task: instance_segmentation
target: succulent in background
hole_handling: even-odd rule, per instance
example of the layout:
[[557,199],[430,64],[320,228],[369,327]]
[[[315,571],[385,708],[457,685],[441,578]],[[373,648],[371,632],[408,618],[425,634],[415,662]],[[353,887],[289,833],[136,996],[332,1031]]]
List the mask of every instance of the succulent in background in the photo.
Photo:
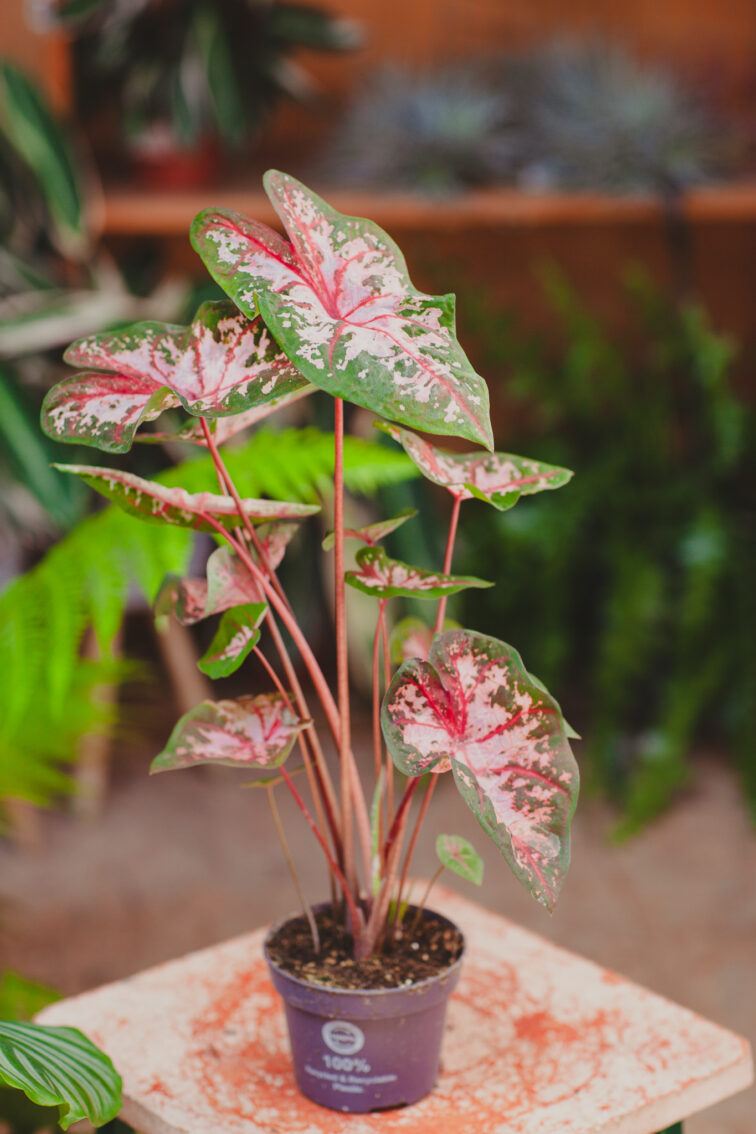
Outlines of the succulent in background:
[[376,72],[347,110],[321,168],[324,176],[338,183],[445,192],[510,178],[518,160],[519,143],[512,98],[506,89],[493,86],[483,66],[475,64],[457,64],[418,74],[398,65],[389,65]]
[[529,160],[521,180],[536,187],[587,188],[618,192],[651,191],[674,193],[689,186],[713,179],[725,172],[733,148],[720,124],[666,67],[642,64],[616,43],[594,42],[585,44],[558,42],[532,55],[527,117]]

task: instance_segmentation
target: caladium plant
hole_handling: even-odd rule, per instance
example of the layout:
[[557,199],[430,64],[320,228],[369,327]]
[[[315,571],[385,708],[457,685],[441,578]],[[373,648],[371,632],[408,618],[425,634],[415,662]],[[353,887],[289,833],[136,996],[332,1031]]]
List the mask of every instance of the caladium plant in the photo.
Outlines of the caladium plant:
[[[255,773],[267,794],[288,857],[273,792],[288,789],[322,850],[358,959],[390,946],[407,911],[410,862],[430,797],[441,774],[446,774],[520,881],[549,909],[557,898],[569,863],[569,831],[578,791],[578,770],[568,742],[573,735],[554,699],[501,639],[445,621],[447,598],[463,588],[492,584],[453,572],[453,553],[462,504],[477,497],[504,511],[529,494],[566,485],[570,470],[493,450],[486,384],[470,365],[455,335],[453,296],[428,296],[413,288],[400,249],[374,222],[343,216],[294,178],[271,170],[264,183],[287,235],[227,210],[207,209],[194,222],[191,241],[231,301],[204,305],[186,329],[147,323],[77,342],[66,357],[82,371],[59,384],[45,400],[44,427],[59,439],[89,443],[112,453],[128,450],[140,425],[169,407],[187,418],[169,431],[145,433],[156,442],[175,436],[205,446],[216,468],[219,492],[196,494],[100,466],[64,466],[127,511],[144,519],[211,533],[218,545],[208,559],[205,578],[167,579],[155,605],[158,619],[174,616],[187,625],[219,617],[216,633],[199,666],[213,678],[225,678],[246,664],[254,684],[252,695],[204,702],[181,718],[152,767],[156,772],[216,763]],[[276,573],[290,538],[319,506],[240,497],[220,450],[236,433],[316,388],[334,397],[333,529],[323,543],[333,554],[337,689],[333,690]],[[392,559],[381,543],[416,514],[411,510],[349,529],[344,520],[344,401],[370,409],[428,479],[447,488],[453,498],[444,561],[433,570]],[[373,784],[359,774],[351,738],[346,616],[347,584],[377,600],[373,649]],[[442,867],[479,884],[483,864],[467,839],[444,834],[436,845]],[[390,644],[388,604],[419,597],[437,605],[428,624],[414,619],[400,623]],[[439,448],[414,430],[465,439],[484,447],[463,455]],[[428,786],[412,831],[410,803],[421,782]],[[352,570],[345,569],[345,539],[361,541]],[[310,679],[305,690],[289,651],[292,644]],[[300,767],[306,774],[309,801],[292,782]],[[286,761],[296,744],[300,758],[292,771]],[[318,931],[307,907],[316,948]]]

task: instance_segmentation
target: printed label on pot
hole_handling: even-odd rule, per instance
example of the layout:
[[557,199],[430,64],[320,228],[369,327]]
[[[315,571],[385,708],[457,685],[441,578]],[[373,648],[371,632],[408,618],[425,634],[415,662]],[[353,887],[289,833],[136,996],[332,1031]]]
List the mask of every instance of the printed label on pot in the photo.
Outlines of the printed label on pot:
[[368,1088],[395,1082],[397,1074],[373,1074],[373,1069],[367,1058],[360,1054],[365,1044],[365,1033],[356,1025],[348,1021],[333,1020],[324,1024],[321,1030],[322,1039],[330,1051],[321,1053],[322,1067],[313,1066],[310,1062],[305,1064],[305,1072],[312,1077],[330,1083],[332,1090],[341,1093],[361,1094]]
[[331,1020],[324,1025],[321,1032],[323,1040],[328,1048],[338,1055],[350,1056],[355,1054],[363,1048],[365,1041],[365,1036],[361,1029],[352,1023],[339,1020]]

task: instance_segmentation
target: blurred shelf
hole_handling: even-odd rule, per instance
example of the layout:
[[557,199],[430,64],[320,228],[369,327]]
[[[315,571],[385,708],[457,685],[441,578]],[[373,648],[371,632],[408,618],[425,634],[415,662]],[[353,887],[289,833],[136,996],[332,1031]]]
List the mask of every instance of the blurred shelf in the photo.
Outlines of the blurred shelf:
[[[528,192],[512,189],[493,189],[440,198],[426,198],[414,195],[324,189],[323,196],[339,211],[352,215],[369,217],[390,230],[440,231],[470,228],[641,224],[660,221],[664,212],[660,199],[650,196],[614,196],[606,194]],[[104,206],[104,229],[108,235],[185,236],[196,213],[209,206],[229,208],[273,225],[278,221],[266,196],[261,192],[222,187],[181,191],[151,191],[135,188],[106,190]],[[756,179],[693,190],[683,199],[682,212],[690,221],[740,224],[756,221]]]

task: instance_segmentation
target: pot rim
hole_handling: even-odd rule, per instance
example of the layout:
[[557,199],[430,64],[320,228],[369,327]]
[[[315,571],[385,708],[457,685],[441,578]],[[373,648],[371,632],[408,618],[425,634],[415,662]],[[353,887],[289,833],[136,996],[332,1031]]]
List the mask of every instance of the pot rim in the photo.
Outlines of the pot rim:
[[[467,943],[464,935],[458,925],[445,915],[427,907],[423,907],[422,914],[444,922],[453,927],[460,935],[462,943],[461,951],[455,961],[432,976],[417,981],[392,988],[359,988],[355,989],[341,988],[306,980],[289,973],[273,960],[268,949],[269,941],[280,928],[291,920],[304,916],[302,912],[289,914],[272,925],[266,934],[263,944],[263,951],[266,962],[284,979],[304,989],[346,997],[386,997],[403,994],[428,987],[453,974],[459,970],[465,955]],[[311,908],[315,913],[332,905],[331,901],[314,904]],[[407,910],[417,910],[417,906],[409,906]]]

